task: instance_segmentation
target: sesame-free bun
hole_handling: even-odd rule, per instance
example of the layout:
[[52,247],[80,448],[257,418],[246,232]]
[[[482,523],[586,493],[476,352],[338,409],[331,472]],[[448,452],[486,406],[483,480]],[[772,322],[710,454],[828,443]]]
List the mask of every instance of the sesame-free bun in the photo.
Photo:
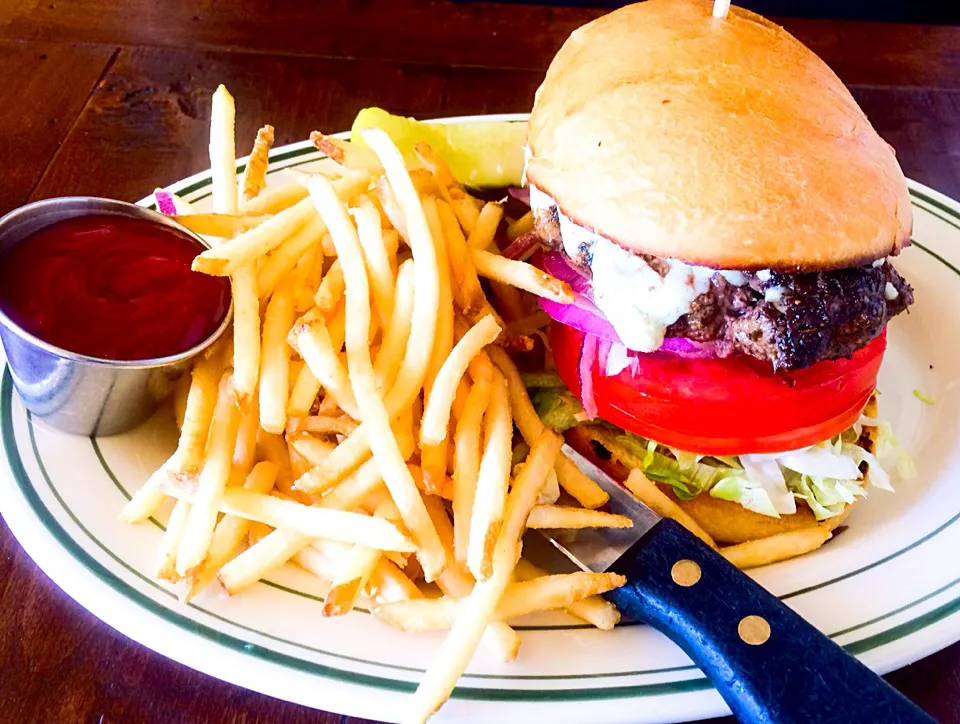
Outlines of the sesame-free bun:
[[906,182],[891,147],[880,138],[844,85],[823,61],[782,28],[749,11],[732,6],[727,19],[713,19],[710,0],[649,0],[612,12],[574,31],[555,57],[538,92],[528,126],[527,181],[554,199],[560,212],[578,224],[634,251],[725,269],[825,270],[863,264],[898,252],[910,237],[912,218]]

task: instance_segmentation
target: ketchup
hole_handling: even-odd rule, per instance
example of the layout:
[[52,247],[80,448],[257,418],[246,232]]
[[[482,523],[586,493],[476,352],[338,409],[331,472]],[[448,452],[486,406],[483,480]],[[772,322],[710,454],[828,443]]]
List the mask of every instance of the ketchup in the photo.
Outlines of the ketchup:
[[229,308],[231,294],[229,280],[191,271],[192,260],[205,248],[196,240],[174,228],[143,219],[116,215],[98,214],[64,219],[36,232],[0,255],[0,309],[27,332],[50,344],[75,353],[110,360],[146,360],[180,354],[205,340],[220,326]]

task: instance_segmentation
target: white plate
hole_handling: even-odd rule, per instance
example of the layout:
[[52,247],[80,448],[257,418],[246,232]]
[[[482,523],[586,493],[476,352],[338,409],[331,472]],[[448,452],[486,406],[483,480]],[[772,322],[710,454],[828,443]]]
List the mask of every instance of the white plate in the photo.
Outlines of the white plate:
[[[99,618],[148,648],[208,674],[279,698],[345,714],[395,721],[442,637],[438,634],[403,635],[358,612],[342,619],[322,619],[317,598],[322,592],[307,574],[291,566],[233,599],[207,593],[183,607],[168,589],[151,580],[152,557],[161,532],[159,522],[128,527],[116,515],[130,495],[175,447],[171,420],[162,414],[128,435],[102,439],[68,437],[33,425],[15,395],[7,372],[0,393],[0,423],[6,462],[0,475],[0,512],[27,552],[64,591]],[[918,184],[911,184],[915,217],[914,244],[896,262],[916,290],[916,306],[890,326],[888,353],[880,376],[881,408],[917,461],[918,477],[891,494],[876,490],[851,514],[849,529],[815,554],[755,571],[758,580],[879,673],[901,667],[960,639],[960,566],[952,556],[960,547],[960,437],[958,426],[960,363],[960,204]],[[596,632],[556,613],[521,620],[523,646],[518,661],[504,666],[480,651],[438,720],[465,722],[666,722],[720,715],[728,711],[716,691],[678,648],[646,626],[624,626],[611,633]],[[320,157],[307,142],[274,150],[272,169],[309,164]],[[202,208],[209,193],[209,174],[205,172],[170,187]],[[916,388],[933,397],[937,405],[925,406],[911,393]]]

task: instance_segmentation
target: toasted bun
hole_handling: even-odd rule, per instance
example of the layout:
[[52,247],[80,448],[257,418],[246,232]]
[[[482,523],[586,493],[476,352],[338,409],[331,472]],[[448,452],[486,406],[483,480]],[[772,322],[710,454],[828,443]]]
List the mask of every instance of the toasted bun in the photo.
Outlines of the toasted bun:
[[[819,523],[808,506],[798,505],[797,512],[778,519],[752,512],[735,503],[724,501],[702,493],[689,500],[680,500],[674,496],[670,487],[661,485],[660,489],[664,491],[721,545],[737,544],[803,528],[818,526],[833,530],[845,521],[852,508],[852,503],[839,515]],[[872,453],[875,448],[876,432],[875,428],[867,428],[865,437],[859,443]],[[877,410],[876,399],[872,397],[864,411],[867,416],[875,417]]]
[[710,0],[649,0],[612,12],[576,30],[560,49],[537,93],[528,128],[527,181],[556,200],[560,211],[573,221],[631,250],[717,268],[736,269],[821,270],[859,265],[898,252],[910,237],[912,218],[906,182],[891,147],[880,138],[846,88],[825,63],[782,28],[749,11],[732,6],[726,19],[712,19]]

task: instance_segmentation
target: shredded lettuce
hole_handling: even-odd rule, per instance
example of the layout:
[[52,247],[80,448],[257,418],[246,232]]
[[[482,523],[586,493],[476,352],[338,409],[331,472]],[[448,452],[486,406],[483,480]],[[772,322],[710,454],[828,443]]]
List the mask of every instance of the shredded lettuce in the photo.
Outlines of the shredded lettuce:
[[[889,422],[863,416],[854,426],[831,439],[800,449],[781,453],[732,456],[709,456],[667,447],[604,423],[590,423],[591,435],[610,451],[614,458],[628,468],[640,468],[650,480],[670,486],[679,499],[688,500],[704,492],[715,498],[737,503],[749,510],[772,517],[795,513],[798,500],[805,503],[820,521],[840,514],[846,506],[867,494],[866,486],[892,491],[889,470],[895,466],[900,478],[907,479],[915,473],[913,462],[894,437]],[[549,380],[538,380],[534,375],[530,384],[533,402],[544,424],[563,432],[583,422],[583,407],[567,390],[549,385]],[[864,426],[876,427],[876,455],[857,444]],[[866,462],[866,475],[860,470]]]
[[738,503],[749,510],[772,517],[780,517],[765,490],[753,486],[745,477],[737,476],[730,476],[721,480],[710,489],[709,493],[711,497],[732,502]]
[[552,372],[526,373],[521,373],[521,379],[524,385],[527,389],[548,388],[558,388],[565,389],[565,386],[558,374]]
[[543,424],[562,433],[583,421],[584,410],[579,401],[564,388],[545,387],[534,390],[531,399],[538,414]]
[[917,388],[912,391],[914,396],[922,402],[927,405],[934,405],[935,401],[932,397],[927,395]]

